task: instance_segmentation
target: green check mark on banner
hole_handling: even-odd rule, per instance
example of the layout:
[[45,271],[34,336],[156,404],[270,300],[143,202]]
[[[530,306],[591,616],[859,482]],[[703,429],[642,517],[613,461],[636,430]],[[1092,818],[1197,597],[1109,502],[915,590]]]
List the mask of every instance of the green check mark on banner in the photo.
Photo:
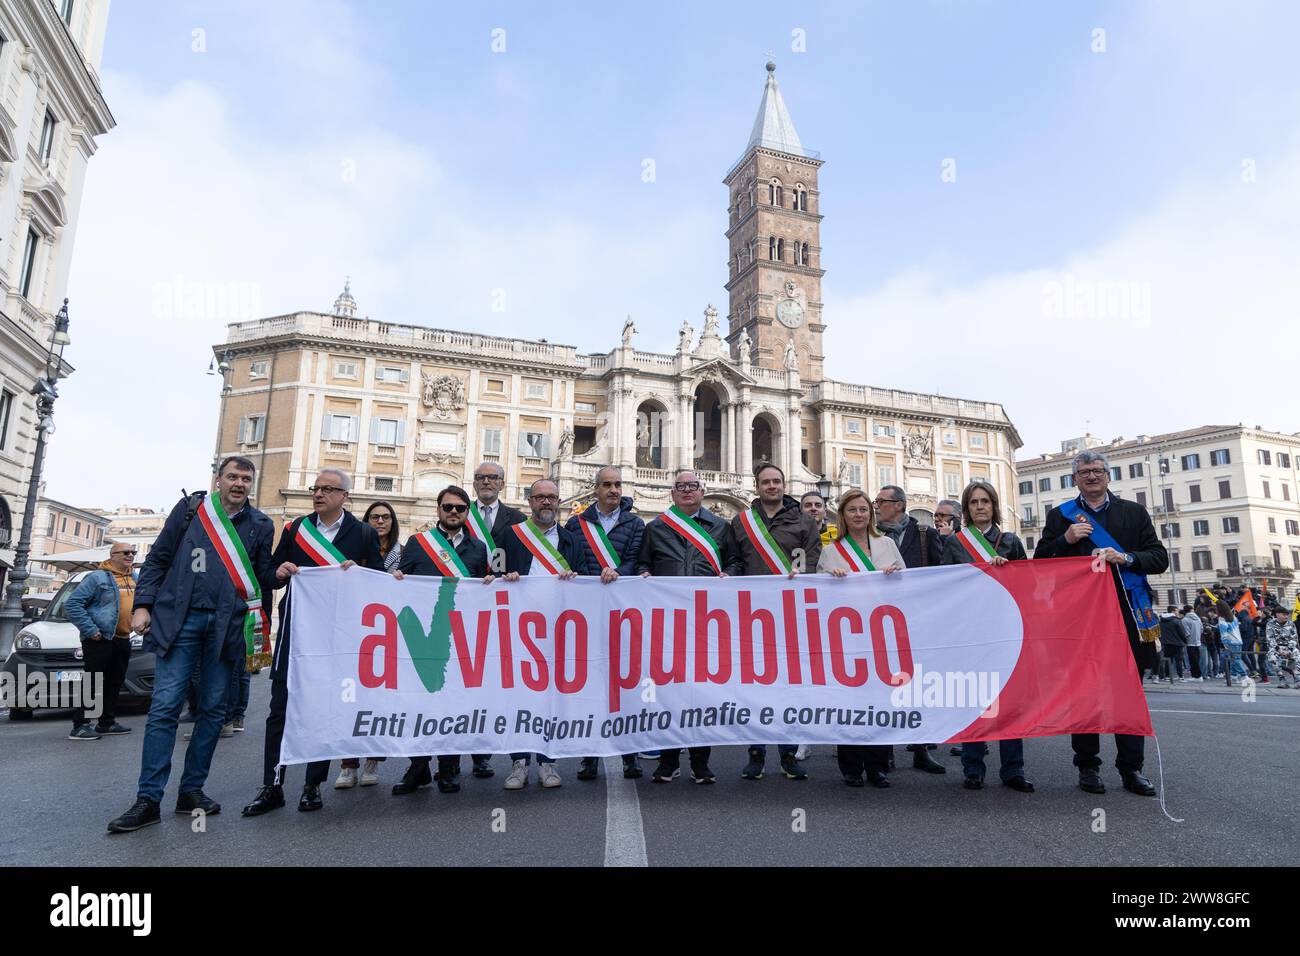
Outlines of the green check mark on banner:
[[455,606],[456,578],[445,578],[441,581],[438,597],[427,634],[415,611],[405,606],[398,616],[398,623],[413,663],[423,684],[430,693],[436,693],[444,687],[447,666],[450,658],[451,642],[450,612]]

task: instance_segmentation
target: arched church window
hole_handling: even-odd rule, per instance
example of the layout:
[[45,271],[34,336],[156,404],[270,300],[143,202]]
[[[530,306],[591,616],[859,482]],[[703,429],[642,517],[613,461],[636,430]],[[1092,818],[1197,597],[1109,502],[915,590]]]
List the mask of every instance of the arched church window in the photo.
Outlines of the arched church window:
[[778,207],[783,206],[783,188],[779,179],[774,177],[769,184],[769,203],[774,206]]

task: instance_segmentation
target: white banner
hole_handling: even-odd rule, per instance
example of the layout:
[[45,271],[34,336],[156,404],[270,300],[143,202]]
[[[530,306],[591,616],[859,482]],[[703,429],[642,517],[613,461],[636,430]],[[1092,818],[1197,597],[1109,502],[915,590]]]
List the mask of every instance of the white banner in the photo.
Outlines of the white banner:
[[[1066,562],[1015,562],[1018,572],[967,565],[832,577],[632,578],[605,585],[595,579],[524,578],[515,583],[411,577],[401,581],[367,569],[305,568],[293,581],[288,713],[280,760],[288,764],[337,757],[539,752],[555,757],[613,755],[663,747],[764,743],[908,743],[983,738],[975,724],[997,724],[997,697],[1020,659],[1025,630],[1018,600],[998,577],[1025,581],[1024,593],[1050,600],[1048,581],[1029,579],[1032,567]],[[1072,665],[1068,653],[1060,652],[1052,671]]]

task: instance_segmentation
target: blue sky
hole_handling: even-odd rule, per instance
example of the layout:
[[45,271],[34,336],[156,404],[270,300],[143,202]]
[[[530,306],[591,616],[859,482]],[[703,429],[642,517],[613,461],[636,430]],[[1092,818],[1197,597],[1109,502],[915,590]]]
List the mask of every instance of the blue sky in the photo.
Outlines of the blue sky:
[[[218,393],[203,372],[227,322],[329,305],[347,273],[363,312],[390,321],[546,337],[592,351],[611,348],[626,313],[637,318],[640,348],[670,350],[683,317],[695,324],[708,301],[725,311],[725,191],[719,181],[744,147],[759,100],[769,51],[800,138],[826,160],[821,176],[828,371],[833,378],[1003,402],[1026,442],[1022,457],[1053,449],[1089,422],[1105,438],[1238,420],[1288,432],[1300,428],[1294,390],[1260,376],[1246,388],[1218,394],[1177,371],[1210,362],[1205,343],[1230,331],[1294,347],[1300,247],[1300,79],[1293,67],[1300,6],[1283,3],[827,3],[792,19],[788,4],[569,5],[300,2],[113,2],[101,74],[117,123],[90,164],[72,275],[75,375],[63,389],[59,438],[51,449],[50,494],[83,504],[162,503],[202,480],[214,433]],[[132,444],[142,424],[96,401],[126,367],[170,398],[162,409],[139,407],[165,467],[105,481],[70,467],[81,448]],[[1045,313],[1045,291],[1067,281],[1144,291],[1142,314],[1078,316]],[[181,308],[166,297],[182,280],[244,291],[250,310]],[[1105,367],[1063,368],[1058,356],[1081,338],[1104,347]],[[506,289],[507,311],[491,311],[492,289]],[[956,181],[941,181],[941,162],[955,159]],[[655,181],[641,181],[644,159],[655,160]],[[504,29],[505,52],[492,52],[496,28]],[[794,30],[803,31],[806,52],[791,50]],[[1135,402],[1133,387],[1162,380]]]

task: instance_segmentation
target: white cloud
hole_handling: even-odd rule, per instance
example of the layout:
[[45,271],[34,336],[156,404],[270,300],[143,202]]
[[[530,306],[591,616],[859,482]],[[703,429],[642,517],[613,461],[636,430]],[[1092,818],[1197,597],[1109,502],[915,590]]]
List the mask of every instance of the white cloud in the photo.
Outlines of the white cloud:
[[[1228,165],[1217,182],[1185,182],[1154,208],[1128,222],[1117,222],[1113,239],[1048,268],[994,275],[968,284],[948,286],[939,272],[915,270],[896,276],[874,292],[842,298],[827,295],[828,375],[840,379],[1003,403],[1026,443],[1021,458],[1059,449],[1059,441],[1090,431],[1104,439],[1240,421],[1280,431],[1300,430],[1294,355],[1300,329],[1300,147],[1260,164],[1257,182],[1243,182],[1236,166]],[[866,363],[850,358],[868,353],[876,358]]]

